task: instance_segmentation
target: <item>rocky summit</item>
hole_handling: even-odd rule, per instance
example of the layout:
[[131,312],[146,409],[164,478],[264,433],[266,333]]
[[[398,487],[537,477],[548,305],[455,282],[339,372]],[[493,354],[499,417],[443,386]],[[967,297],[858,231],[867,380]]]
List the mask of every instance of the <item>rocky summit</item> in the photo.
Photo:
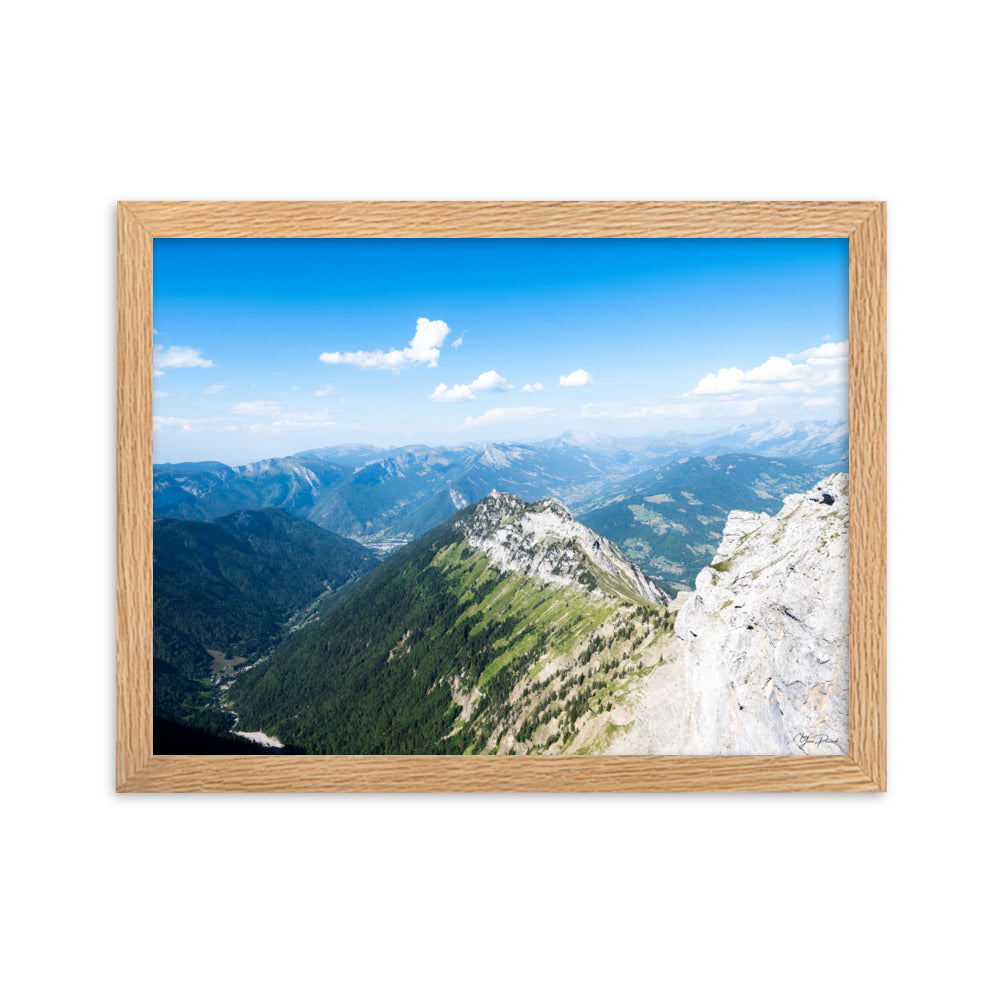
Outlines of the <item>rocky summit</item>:
[[788,496],[777,515],[733,511],[713,562],[699,573],[694,592],[688,595],[676,618],[674,648],[614,719],[627,727],[609,751],[621,753],[739,754],[832,754],[848,752],[848,476],[840,473],[823,479],[810,492]]
[[551,497],[528,505],[515,496],[493,490],[462,523],[461,529],[470,547],[487,555],[491,562],[504,571],[515,571],[548,583],[561,584],[577,583],[599,591],[606,595],[640,603],[665,604],[667,595],[612,543],[575,520],[563,504]]

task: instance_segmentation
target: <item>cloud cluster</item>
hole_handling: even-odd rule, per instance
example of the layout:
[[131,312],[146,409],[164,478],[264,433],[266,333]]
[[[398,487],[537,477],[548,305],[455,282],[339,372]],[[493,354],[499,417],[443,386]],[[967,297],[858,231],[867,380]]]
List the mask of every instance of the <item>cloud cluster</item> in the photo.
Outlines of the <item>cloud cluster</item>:
[[438,385],[428,398],[436,402],[453,402],[470,401],[476,399],[475,392],[499,392],[506,391],[512,388],[505,378],[494,370],[490,370],[482,373],[469,384],[455,384],[450,389],[444,381]]
[[748,417],[760,411],[792,412],[799,407],[831,407],[844,403],[847,380],[848,343],[827,343],[782,357],[774,356],[746,371],[736,367],[723,368],[700,379],[695,388],[679,397],[655,402],[610,402],[585,404],[581,410],[581,417],[593,419],[637,419],[668,418],[683,419]]
[[522,388],[521,391],[525,393],[531,393],[541,391],[544,389],[544,385],[538,381],[534,383],[525,384]]
[[441,382],[428,397],[428,398],[435,402],[448,403],[474,400],[476,398],[471,389],[470,385],[464,384],[457,384],[448,389],[447,383]]
[[848,341],[837,343],[826,343],[802,352],[794,353],[781,357],[773,356],[761,364],[746,371],[736,367],[724,368],[704,376],[689,395],[734,397],[747,395],[774,394],[809,396],[825,387],[847,384]]
[[491,409],[476,417],[466,417],[462,426],[481,426],[511,420],[524,419],[539,415],[553,413],[551,409],[535,407],[504,407]]
[[559,375],[559,385],[562,387],[580,387],[594,384],[592,375],[583,369],[579,369],[567,375]]
[[251,400],[233,403],[226,416],[198,417],[154,416],[154,430],[190,432],[204,428],[231,432],[244,431],[255,434],[262,433],[277,433],[283,431],[335,427],[343,413],[326,409],[309,410],[293,409],[285,402],[280,400]]
[[174,346],[164,348],[158,343],[154,349],[154,365],[156,369],[201,368],[214,368],[214,362],[206,358],[202,357],[200,349],[190,347]]
[[318,359],[327,364],[344,364],[366,369],[375,369],[399,372],[416,365],[425,365],[431,368],[437,367],[441,347],[451,330],[443,320],[431,320],[422,317],[417,320],[415,333],[408,346],[402,349],[346,352],[323,352]]

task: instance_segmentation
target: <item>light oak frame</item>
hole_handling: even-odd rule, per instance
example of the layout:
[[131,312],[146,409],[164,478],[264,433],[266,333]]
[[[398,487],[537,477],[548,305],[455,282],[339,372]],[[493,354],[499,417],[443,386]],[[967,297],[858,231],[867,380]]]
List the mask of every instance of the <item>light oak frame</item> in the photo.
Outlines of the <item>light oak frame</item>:
[[[118,204],[117,492],[118,496],[117,611],[117,725],[116,786],[119,791],[405,791],[442,792],[877,791],[886,789],[886,211],[882,202],[132,202]],[[152,751],[152,547],[153,239],[160,237],[213,238],[438,237],[512,238],[659,237],[684,238],[848,238],[850,279],[849,420],[850,516],[850,718],[849,755],[840,756],[226,756],[155,756]]]

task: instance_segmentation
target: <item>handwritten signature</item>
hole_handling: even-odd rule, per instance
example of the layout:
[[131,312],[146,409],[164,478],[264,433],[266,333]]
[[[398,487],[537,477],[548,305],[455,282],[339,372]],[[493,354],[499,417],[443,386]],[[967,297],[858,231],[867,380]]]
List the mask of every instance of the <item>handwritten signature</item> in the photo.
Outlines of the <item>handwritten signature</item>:
[[797,748],[802,749],[808,745],[821,746],[825,744],[832,744],[840,748],[839,740],[828,735],[810,736],[801,732],[795,736],[793,741]]

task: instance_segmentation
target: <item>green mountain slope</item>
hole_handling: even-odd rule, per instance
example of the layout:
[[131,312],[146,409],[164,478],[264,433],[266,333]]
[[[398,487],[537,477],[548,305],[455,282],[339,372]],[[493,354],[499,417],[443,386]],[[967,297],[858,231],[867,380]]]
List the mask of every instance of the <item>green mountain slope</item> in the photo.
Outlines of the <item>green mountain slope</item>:
[[[527,505],[513,497],[493,494],[393,554],[383,564],[335,598],[323,619],[288,638],[262,665],[240,675],[228,693],[244,728],[262,730],[307,752],[364,754],[563,751],[579,749],[604,739],[603,720],[634,678],[651,668],[669,628],[669,614],[658,601],[658,592],[613,548],[580,526],[552,500]],[[497,560],[490,546],[517,530],[516,567]]]
[[363,547],[280,510],[269,508],[235,513],[211,522],[160,519],[154,522],[154,710],[158,715],[198,725],[215,732],[227,730],[232,718],[218,708],[213,678],[256,656],[277,639],[288,620],[320,597],[377,565],[377,559]]

